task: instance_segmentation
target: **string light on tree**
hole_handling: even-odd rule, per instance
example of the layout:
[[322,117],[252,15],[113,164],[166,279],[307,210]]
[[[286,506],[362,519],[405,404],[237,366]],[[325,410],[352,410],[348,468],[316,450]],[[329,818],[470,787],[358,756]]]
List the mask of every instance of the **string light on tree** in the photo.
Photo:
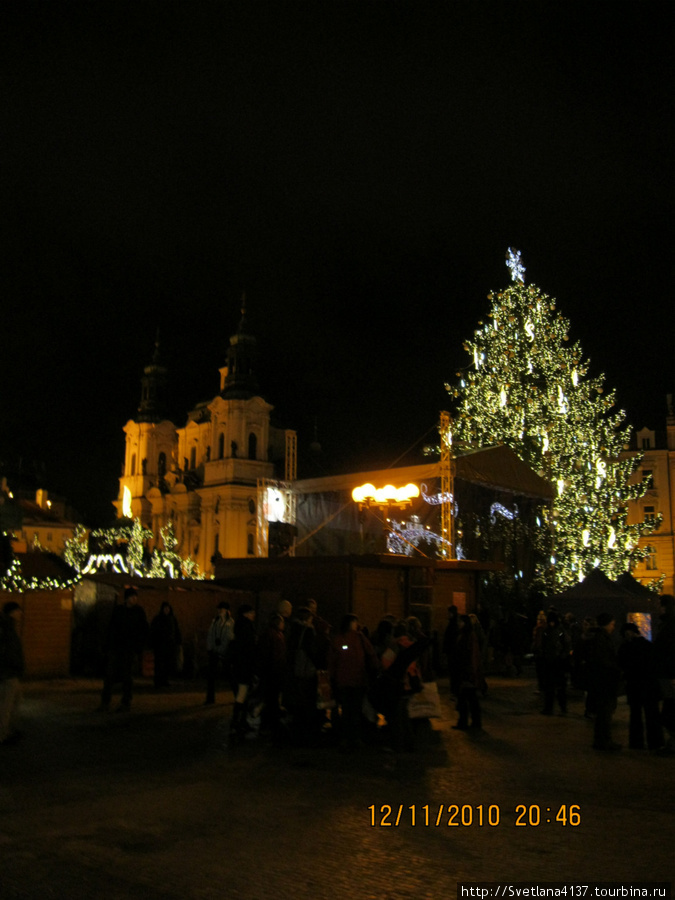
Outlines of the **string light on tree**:
[[508,445],[535,471],[553,483],[556,494],[547,527],[535,530],[531,537],[539,551],[539,560],[556,559],[554,571],[542,562],[538,572],[539,585],[549,587],[570,585],[584,577],[597,561],[607,576],[616,577],[629,569],[631,563],[645,554],[637,546],[646,524],[628,526],[626,519],[628,501],[639,498],[645,490],[643,483],[629,484],[629,477],[640,461],[621,454],[629,445],[630,428],[624,424],[625,413],[614,411],[615,393],[603,389],[604,376],[591,377],[579,343],[569,344],[570,323],[556,310],[556,302],[534,285],[525,285],[521,252],[508,248],[507,263],[514,283],[502,292],[489,294],[491,328],[482,328],[482,322],[464,346],[472,362],[454,387],[446,386],[455,399],[454,443],[460,450],[500,443]]

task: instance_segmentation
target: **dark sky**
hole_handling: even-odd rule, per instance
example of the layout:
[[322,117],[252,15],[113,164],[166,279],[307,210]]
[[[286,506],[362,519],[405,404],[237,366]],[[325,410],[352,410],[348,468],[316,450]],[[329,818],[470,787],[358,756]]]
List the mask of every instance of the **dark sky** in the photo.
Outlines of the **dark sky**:
[[214,396],[244,289],[252,328],[260,341],[260,392],[274,405],[277,424],[298,429],[301,473],[316,420],[326,471],[391,463],[432,429],[449,400],[443,386],[468,359],[461,345],[489,309],[486,293],[510,283],[504,259],[508,245],[522,249],[528,280],[555,297],[596,373],[603,372],[636,425],[663,426],[666,393],[673,390],[673,4],[669,2],[315,2],[22,2],[0,7],[0,273],[3,307],[0,343],[0,461],[45,466],[47,485],[99,522],[111,514],[124,447],[123,424],[137,412],[142,368],[150,360],[157,326],[171,379],[173,415],[180,426],[191,405]]

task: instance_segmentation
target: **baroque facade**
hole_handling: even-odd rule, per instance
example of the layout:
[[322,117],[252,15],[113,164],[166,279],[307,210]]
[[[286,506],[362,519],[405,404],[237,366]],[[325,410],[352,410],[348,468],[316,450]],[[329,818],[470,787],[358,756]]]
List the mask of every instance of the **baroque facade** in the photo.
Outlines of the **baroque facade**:
[[267,543],[260,537],[261,499],[266,495],[264,486],[282,474],[288,475],[288,458],[294,456],[295,432],[275,428],[269,420],[273,407],[260,395],[254,371],[256,340],[247,330],[245,305],[237,331],[230,339],[226,365],[220,368],[220,391],[211,401],[201,403],[188,413],[186,424],[180,428],[164,416],[163,398],[168,371],[160,364],[157,345],[152,363],[144,369],[139,415],[124,426],[127,447],[116,506],[118,518],[139,518],[158,540],[162,529],[172,521],[180,555],[193,557],[203,574],[212,575],[217,558],[242,558],[266,555]]
[[644,428],[636,433],[637,449],[642,455],[642,461],[632,478],[646,482],[646,490],[640,500],[631,502],[628,515],[630,523],[645,521],[659,521],[658,527],[650,534],[640,538],[640,546],[648,549],[649,553],[635,568],[632,575],[645,584],[664,575],[662,593],[673,594],[675,590],[675,537],[673,528],[675,520],[675,412],[673,408],[672,395],[668,395],[665,441],[661,432]]

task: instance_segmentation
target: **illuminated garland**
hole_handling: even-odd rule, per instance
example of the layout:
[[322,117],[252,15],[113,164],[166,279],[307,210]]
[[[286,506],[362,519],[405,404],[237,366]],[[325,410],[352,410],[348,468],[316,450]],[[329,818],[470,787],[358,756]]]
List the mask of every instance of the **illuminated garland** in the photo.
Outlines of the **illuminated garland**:
[[418,549],[421,543],[426,542],[435,545],[438,550],[445,542],[442,536],[433,532],[422,524],[417,516],[412,516],[408,522],[398,522],[394,520],[390,520],[390,529],[387,533],[387,551],[394,554],[412,556],[414,549]]
[[[163,548],[155,547],[150,555],[146,544],[153,536],[153,532],[143,526],[139,518],[135,518],[131,525],[121,525],[89,532],[82,526],[78,525],[74,536],[65,543],[64,558],[77,572],[83,575],[103,571],[111,571],[117,574],[125,574],[146,578],[180,578],[203,580],[204,576],[200,573],[196,562],[190,557],[183,559],[176,549],[178,544],[171,521],[160,532]],[[91,538],[97,546],[98,552],[91,549]]]
[[628,502],[642,496],[644,484],[628,484],[640,458],[621,455],[629,446],[630,428],[624,425],[624,412],[611,412],[615,401],[614,392],[604,393],[604,376],[588,377],[589,363],[583,359],[579,343],[568,346],[569,322],[555,311],[555,301],[536,287],[519,282],[523,271],[519,257],[513,259],[518,281],[502,293],[487,295],[492,304],[488,321],[479,323],[473,337],[463,345],[474,365],[459,374],[456,386],[445,385],[457,404],[452,437],[454,446],[466,449],[504,443],[513,449],[532,469],[554,484],[556,495],[551,510],[542,510],[539,527],[531,536],[540,556],[537,580],[542,587],[569,586],[582,579],[595,566],[614,579],[645,554],[637,545],[646,523],[630,526],[626,522]]
[[518,514],[517,506],[514,505],[514,510],[509,510],[500,503],[496,502],[491,505],[490,512],[490,519],[493,524],[496,522],[496,514],[499,513],[504,518],[510,521],[514,520]]
[[[56,578],[52,577],[40,578],[36,577],[26,578],[23,574],[20,560],[15,557],[11,561],[9,569],[0,577],[0,591],[21,593],[40,590],[47,591],[68,589],[76,584],[82,579],[79,573],[70,578]],[[10,539],[12,534],[4,533]]]

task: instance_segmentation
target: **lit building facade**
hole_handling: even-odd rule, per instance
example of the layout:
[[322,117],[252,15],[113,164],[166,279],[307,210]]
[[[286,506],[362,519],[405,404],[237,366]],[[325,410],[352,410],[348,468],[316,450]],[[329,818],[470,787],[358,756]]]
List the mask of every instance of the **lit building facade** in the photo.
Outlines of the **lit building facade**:
[[645,494],[637,501],[631,502],[628,515],[630,523],[660,519],[660,523],[654,532],[641,538],[639,545],[649,549],[649,555],[634,568],[633,576],[644,584],[665,575],[662,593],[674,594],[675,588],[675,539],[673,528],[675,517],[675,415],[673,410],[672,395],[668,395],[665,441],[660,432],[644,428],[636,433],[637,449],[642,455],[642,462],[632,478],[647,482]]
[[288,445],[294,446],[295,433],[272,427],[269,417],[273,408],[259,393],[254,371],[256,339],[248,333],[244,307],[237,332],[230,339],[226,365],[220,368],[220,391],[211,401],[199,404],[188,414],[185,426],[179,427],[163,416],[163,397],[168,371],[160,365],[157,348],[152,363],[144,369],[138,417],[125,425],[126,446],[123,473],[119,482],[119,493],[115,505],[118,517],[138,518],[158,539],[162,528],[172,521],[180,555],[194,559],[203,573],[212,575],[217,558],[244,558],[262,555],[259,537],[259,497],[263,496],[261,485],[270,484],[284,469]]
[[13,547],[16,552],[25,552],[30,549],[37,548],[62,556],[67,541],[71,539],[75,533],[77,514],[68,508],[64,500],[55,496],[51,496],[45,489],[37,489],[34,497],[22,496],[17,500],[21,513],[21,525],[13,529]]

